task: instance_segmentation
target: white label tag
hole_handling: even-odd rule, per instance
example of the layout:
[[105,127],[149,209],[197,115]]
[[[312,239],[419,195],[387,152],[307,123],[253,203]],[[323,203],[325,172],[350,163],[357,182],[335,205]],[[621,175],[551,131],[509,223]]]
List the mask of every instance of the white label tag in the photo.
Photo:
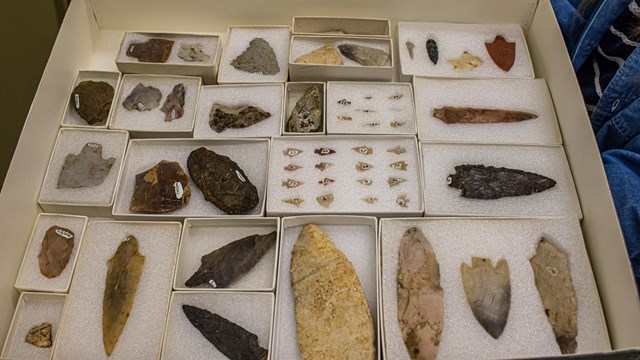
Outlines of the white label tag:
[[72,237],[74,236],[70,233],[61,229],[57,229],[55,230],[56,234],[57,234],[68,239],[74,238]]
[[129,52],[133,52],[135,45],[131,45],[129,49]]
[[92,148],[96,148],[100,146],[99,144],[93,143],[89,143],[86,145]]
[[175,194],[177,199],[181,199],[183,196],[184,190],[182,184],[179,182],[175,182],[174,184],[174,188]]
[[235,170],[237,176],[242,182],[246,182],[246,179],[242,176],[240,172],[236,170],[236,172]]
[[80,105],[80,98],[79,94],[75,94],[74,99],[75,97],[75,105],[76,109],[79,109]]
[[137,106],[138,110],[143,111],[145,110],[145,106],[141,103],[137,103]]

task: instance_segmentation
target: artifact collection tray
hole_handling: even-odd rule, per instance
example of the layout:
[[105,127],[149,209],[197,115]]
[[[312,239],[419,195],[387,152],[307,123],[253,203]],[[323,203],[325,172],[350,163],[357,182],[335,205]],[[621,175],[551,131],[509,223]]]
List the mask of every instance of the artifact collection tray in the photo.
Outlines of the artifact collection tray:
[[[393,40],[388,19],[296,17],[293,26],[230,26],[225,35],[156,32],[107,34],[122,39],[118,52],[111,53],[112,41],[101,42],[91,68],[112,70],[114,65],[127,74],[89,70],[78,72],[66,101],[59,135],[41,188],[39,203],[46,212],[108,216],[110,221],[89,221],[83,216],[44,214],[38,218],[14,287],[21,291],[68,292],[64,309],[53,323],[52,350],[45,355],[56,359],[111,358],[233,358],[228,351],[248,351],[256,358],[299,359],[320,350],[325,358],[362,355],[366,358],[409,358],[417,345],[443,358],[547,356],[611,350],[606,325],[578,221],[583,217],[547,82],[534,78],[532,62],[521,25],[401,23]],[[444,294],[444,316],[430,325],[436,337],[403,338],[416,319],[397,313],[404,296],[398,292],[403,276],[418,270],[400,261],[406,236],[440,266],[435,293]],[[567,257],[569,264],[551,268],[574,287],[573,308],[548,309],[533,258],[541,242]],[[492,286],[489,276],[467,279],[481,257],[502,277],[495,280],[501,293],[510,293],[490,310],[473,307]],[[21,341],[23,323],[12,326],[2,355],[38,349]],[[541,307],[569,317],[568,338],[554,333],[554,322]],[[39,258],[47,242],[63,249],[47,256],[66,265],[46,264]],[[469,218],[375,219],[379,217],[465,216]],[[482,311],[499,311],[498,325],[487,323]],[[13,323],[29,312],[19,305]],[[395,79],[395,69],[406,83],[386,82]],[[71,233],[75,236],[75,247],[68,246]],[[99,57],[108,52],[109,66]],[[133,89],[140,83],[154,89]],[[478,293],[466,293],[475,283]],[[220,337],[211,329],[224,329]]]

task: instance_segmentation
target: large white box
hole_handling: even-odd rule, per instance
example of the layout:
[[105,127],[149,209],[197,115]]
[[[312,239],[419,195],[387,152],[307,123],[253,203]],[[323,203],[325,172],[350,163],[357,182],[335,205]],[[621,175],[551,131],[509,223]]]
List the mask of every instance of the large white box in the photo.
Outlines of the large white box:
[[[403,0],[397,2],[376,0],[366,5],[352,0],[328,0],[322,3],[322,8],[310,8],[308,3],[280,0],[239,2],[235,1],[205,2],[198,0],[173,1],[165,0],[155,1],[153,5],[125,0],[78,0],[71,3],[41,80],[6,177],[0,198],[0,213],[4,221],[4,238],[15,240],[0,242],[0,303],[8,305],[0,308],[0,340],[7,331],[18,295],[13,286],[30,233],[38,213],[37,197],[55,141],[59,120],[67,103],[67,91],[79,69],[116,71],[115,56],[125,31],[146,31],[155,30],[177,32],[205,31],[212,34],[224,35],[229,25],[264,23],[290,24],[293,16],[315,13],[347,17],[370,17],[391,19],[393,32],[398,21],[445,22],[486,24],[505,23],[520,24],[527,42],[536,76],[546,79],[555,105],[564,145],[584,214],[581,225],[600,293],[613,347],[619,349],[640,346],[640,302],[602,164],[582,98],[564,42],[548,0],[487,0],[417,1]],[[132,7],[144,7],[144,11],[131,11]]]

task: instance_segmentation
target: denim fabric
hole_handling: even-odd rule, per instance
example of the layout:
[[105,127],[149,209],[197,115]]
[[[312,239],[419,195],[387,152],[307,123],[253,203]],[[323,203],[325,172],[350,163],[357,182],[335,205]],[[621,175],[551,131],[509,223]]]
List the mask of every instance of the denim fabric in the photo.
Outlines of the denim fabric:
[[[591,122],[602,157],[610,188],[637,283],[640,285],[640,103],[640,46],[628,58],[604,91],[591,117]],[[574,69],[579,69],[615,20],[629,4],[630,0],[602,0],[588,18],[583,17],[576,9],[578,2],[574,0],[550,0],[567,45]]]

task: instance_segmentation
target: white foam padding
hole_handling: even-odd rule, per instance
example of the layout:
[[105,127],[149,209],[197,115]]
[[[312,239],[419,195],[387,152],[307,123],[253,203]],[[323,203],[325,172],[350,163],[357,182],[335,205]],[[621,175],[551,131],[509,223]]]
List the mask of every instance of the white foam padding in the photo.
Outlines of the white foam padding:
[[[126,32],[124,36],[121,47],[118,53],[117,62],[123,62],[142,63],[135,57],[125,55],[132,44],[139,43],[144,43],[153,38],[169,40],[174,41],[170,54],[165,64],[196,65],[213,65],[217,55],[219,38],[214,35],[169,34],[138,33],[130,32]],[[204,53],[210,57],[208,62],[186,61],[178,56],[180,48],[184,45],[193,45],[196,44],[201,44]]]
[[[303,213],[389,213],[422,212],[419,162],[414,137],[350,136],[296,137],[273,137],[271,152],[268,182],[267,212],[292,214]],[[328,208],[322,207],[315,198],[332,193],[335,199]],[[362,155],[351,148],[362,146],[372,147],[373,153],[369,155]],[[407,164],[407,170],[394,170],[389,165],[404,160]],[[337,153],[324,156],[316,154],[314,149],[329,148]],[[390,177],[398,177],[407,180],[400,184],[392,187],[387,182]],[[291,157],[284,155],[284,151],[289,148],[303,150],[298,156]],[[366,171],[356,171],[357,162],[363,162],[374,166]],[[290,179],[304,183],[298,187],[288,188],[282,184]],[[397,146],[405,147],[406,152],[399,155],[386,151]],[[304,200],[299,206],[283,202],[283,199],[300,198]],[[405,209],[396,203],[398,197],[404,195],[409,201]],[[334,165],[322,171],[314,167],[321,162],[328,162]],[[283,169],[291,163],[303,167],[293,172]],[[328,185],[319,184],[325,177],[336,181]],[[374,182],[370,185],[359,184],[358,179],[368,179]],[[378,200],[373,204],[363,201],[368,197],[374,197]]]
[[[285,82],[288,77],[288,65],[287,58],[289,51],[290,31],[290,27],[267,27],[230,27],[227,44],[223,52],[219,67],[218,76],[218,83],[246,83],[269,82]],[[236,69],[231,65],[232,61],[240,55],[248,48],[251,41],[256,38],[262,38],[269,44],[275,53],[278,66],[280,71],[273,75],[258,73],[252,73]]]
[[[370,309],[374,328],[377,323],[377,315],[376,254],[376,232],[373,227],[365,225],[323,225],[318,225],[330,238],[334,244],[348,259],[354,267]],[[282,237],[276,300],[277,315],[274,337],[275,354],[278,359],[286,359],[291,360],[302,358],[298,347],[294,297],[290,277],[291,251],[298,238],[303,226],[284,228]]]
[[[43,183],[38,202],[43,203],[76,204],[104,206],[109,206],[112,202],[118,176],[128,141],[128,134],[123,131],[72,129],[63,128],[59,134],[49,167]],[[115,162],[102,183],[96,186],[73,188],[57,188],[59,176],[66,157],[70,154],[79,155],[87,143],[94,143],[102,145],[102,159],[116,158]]]
[[[601,352],[610,350],[605,322],[597,290],[578,221],[567,219],[459,219],[382,220],[380,237],[382,258],[381,278],[382,284],[382,312],[386,350],[385,358],[401,360],[409,358],[400,330],[397,314],[397,269],[399,244],[404,232],[412,226],[419,228],[433,247],[440,268],[440,284],[443,290],[444,310],[444,323],[438,355],[442,359],[518,358],[561,355],[560,351],[537,290],[529,259],[535,255],[538,241],[543,236],[567,254],[569,266],[577,301],[577,353]],[[462,284],[460,269],[462,262],[470,266],[472,257],[490,258],[494,267],[499,259],[504,258],[509,266],[511,289],[511,303],[507,322],[503,332],[497,340],[490,336],[475,318],[467,301]]]
[[[38,291],[61,292],[67,292],[70,284],[78,253],[78,251],[81,246],[84,229],[87,221],[87,217],[50,214],[40,214],[34,227],[30,241],[15,285],[17,288]],[[46,278],[40,271],[38,256],[42,248],[42,242],[48,229],[54,226],[57,226],[71,230],[74,235],[74,245],[68,262],[61,274],[54,278]]]
[[269,344],[273,312],[274,296],[270,293],[189,293],[173,292],[172,301],[169,311],[167,329],[163,349],[163,358],[170,359],[181,359],[196,360],[215,359],[224,360],[228,358],[224,355],[192,325],[182,310],[182,304],[191,305],[217,314],[241,326],[258,337],[258,345],[265,349],[269,350]]
[[[73,90],[79,83],[84,81],[105,82],[113,87],[114,97],[115,98],[120,76],[119,72],[89,71],[79,71],[69,93],[68,99],[69,99],[64,115],[63,114],[62,126],[77,127],[106,128],[108,124],[107,125],[108,118],[101,122],[92,125],[88,124],[86,120],[82,119],[75,110],[75,105],[74,101],[71,97]],[[113,110],[113,102],[111,108]]]
[[59,324],[65,302],[65,296],[45,294],[26,293],[22,297],[16,308],[16,313],[11,333],[14,335],[7,338],[4,351],[2,355],[2,359],[15,359],[46,360],[50,359],[51,354],[53,347],[45,348],[40,348],[26,342],[25,338],[31,328],[46,322],[52,324],[52,341],[54,344],[58,335]]
[[[448,144],[437,144],[421,143],[424,178],[425,215],[476,215],[499,216],[570,216],[581,218],[582,214],[575,187],[563,148],[559,146],[520,146],[498,145]],[[523,170],[548,177],[557,182],[555,186],[542,192],[524,196],[506,197],[490,200],[462,198],[459,190],[448,185],[447,177],[455,172],[455,166],[464,164],[481,165]]]
[[250,270],[235,280],[225,288],[213,289],[208,283],[194,288],[187,287],[185,283],[200,267],[203,256],[232,242],[251,235],[265,235],[277,230],[276,223],[272,226],[254,225],[247,224],[243,225],[209,225],[188,223],[189,228],[181,240],[181,247],[176,274],[176,281],[173,287],[177,290],[213,290],[217,291],[234,290],[267,291],[272,290],[274,284],[277,241]]
[[[325,98],[326,88],[325,83],[313,82],[288,82],[285,89],[286,94],[285,105],[285,111],[282,126],[282,132],[286,135],[323,135],[326,129],[326,113]],[[288,132],[286,126],[289,118],[292,114],[298,101],[302,98],[307,90],[313,85],[317,86],[320,92],[319,97],[321,103],[320,106],[322,113],[322,123],[317,132],[304,133]]]
[[327,45],[333,45],[341,56],[344,65],[326,65],[329,66],[345,66],[368,67],[348,58],[340,53],[338,46],[347,44],[352,45],[363,46],[377,49],[385,52],[390,55],[386,62],[383,66],[387,67],[391,66],[392,57],[391,54],[391,42],[387,39],[374,39],[336,38],[310,37],[295,36],[291,45],[291,54],[289,59],[291,63],[295,63],[296,59],[303,55],[313,52]]
[[[416,78],[414,81],[419,140],[428,140],[454,142],[517,143],[553,145],[562,143],[552,100],[545,79],[436,79]],[[538,116],[534,119],[509,123],[463,124],[448,124],[433,116],[433,111],[444,106],[477,108],[482,109],[497,109],[528,112]]]
[[[414,102],[410,83],[376,83],[354,82],[329,82],[327,94],[327,133],[332,134],[407,134],[416,135],[416,118],[414,108]],[[403,123],[398,127],[391,127],[392,122]],[[347,100],[350,104],[339,104],[340,100]],[[372,113],[365,113],[361,111],[365,109],[375,111]],[[352,120],[342,120],[338,117],[350,117]],[[379,126],[369,126],[370,123],[379,123]]]
[[[179,223],[129,222],[89,222],[73,280],[64,312],[60,335],[54,354],[54,359],[151,359],[159,356],[169,302],[175,257],[179,240],[181,227]],[[110,357],[106,355],[103,343],[102,321],[104,292],[109,259],[113,257],[118,247],[130,235],[135,236],[139,244],[139,252],[146,258],[128,319]]]
[[[194,138],[256,137],[268,137],[280,135],[284,89],[283,84],[248,84],[246,85],[223,85],[203,86],[200,92],[194,128]],[[240,129],[228,128],[219,133],[213,130],[209,123],[212,106],[216,103],[233,108],[244,106],[253,106],[269,112],[271,116],[255,124]]]
[[[211,203],[204,199],[204,195],[193,182],[188,172],[187,161],[189,154],[200,147],[204,147],[218,154],[226,156],[238,164],[247,176],[249,180],[257,189],[259,201],[255,207],[244,215],[260,215],[263,209],[269,151],[268,142],[258,140],[252,141],[196,140],[188,140],[168,140],[132,141],[122,174],[115,200],[113,213],[117,215],[137,215],[143,217],[205,217],[226,215],[224,212]],[[136,175],[145,172],[163,160],[178,162],[185,173],[189,178],[189,187],[191,195],[188,203],[179,209],[168,213],[150,215],[131,212],[129,208],[134,192]]]
[[[201,80],[196,77],[166,76],[160,75],[128,75],[123,76],[118,98],[115,105],[113,117],[111,121],[110,128],[142,132],[188,132],[192,131]],[[145,86],[151,86],[160,90],[162,97],[158,106],[151,110],[140,111],[136,109],[128,110],[122,104],[136,86],[141,83]],[[184,84],[185,94],[184,113],[182,117],[169,121],[165,121],[165,113],[161,109],[174,87],[180,83]]]
[[[435,77],[452,77],[461,78],[484,77],[533,78],[534,74],[527,46],[521,27],[516,24],[463,24],[441,23],[398,22],[398,48],[402,74]],[[515,42],[515,60],[511,69],[507,72],[497,66],[491,58],[484,43],[492,43],[497,35],[503,36],[507,42]],[[483,64],[468,71],[455,70],[448,60],[459,59],[465,51],[482,60]],[[429,38],[436,41],[438,47],[439,61],[434,65],[427,55],[426,43]],[[406,41],[410,41],[415,45],[414,52],[414,60],[410,58],[406,45]]]

